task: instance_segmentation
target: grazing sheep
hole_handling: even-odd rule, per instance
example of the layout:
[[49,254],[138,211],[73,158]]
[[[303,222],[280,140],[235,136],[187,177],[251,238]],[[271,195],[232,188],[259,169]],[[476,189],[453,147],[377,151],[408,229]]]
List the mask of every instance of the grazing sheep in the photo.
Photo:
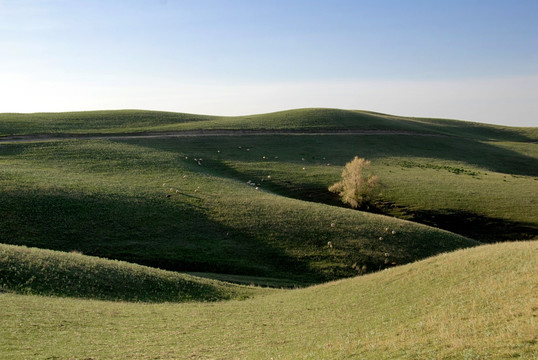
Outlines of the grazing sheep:
[[327,241],[329,242],[327,244],[329,248],[333,248],[333,245],[331,241]]
[[379,237],[379,241],[383,241],[383,237]]
[[397,232],[393,230],[392,233],[392,235],[395,235],[396,233]]
[[334,222],[330,224],[331,227],[335,227],[336,225]]

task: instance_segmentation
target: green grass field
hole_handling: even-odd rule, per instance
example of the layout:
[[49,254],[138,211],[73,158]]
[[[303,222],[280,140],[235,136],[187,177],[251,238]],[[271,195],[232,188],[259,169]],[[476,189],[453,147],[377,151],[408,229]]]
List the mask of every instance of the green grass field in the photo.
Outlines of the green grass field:
[[[411,118],[367,112],[330,109],[302,109],[234,118],[132,110],[49,114],[0,114],[0,244],[0,292],[4,313],[0,345],[0,358],[339,358],[532,358],[536,355],[535,298],[531,295],[536,286],[536,240],[538,236],[538,128],[513,128],[451,120]],[[343,166],[355,156],[368,158],[383,185],[381,197],[364,212],[344,206],[327,188],[339,180]],[[172,137],[125,137],[126,133],[153,134],[165,132]],[[219,135],[212,130],[230,130]]]
[[203,279],[180,273],[160,270],[124,262],[91,257],[74,252],[70,253],[0,244],[0,272],[2,281],[1,285],[3,290],[19,293],[52,296],[86,298],[104,300],[144,302],[172,302],[215,301],[235,299],[244,299],[255,294],[266,292],[266,290]]
[[300,109],[246,116],[227,117],[165,112],[134,110],[20,114],[12,113],[0,113],[0,136],[31,134],[79,134],[90,133],[94,134],[113,133],[119,134],[158,131],[167,131],[225,129],[321,130],[347,130],[352,129],[373,130],[410,131],[425,133],[448,135],[484,140],[527,141],[535,141],[538,137],[538,130],[534,128],[515,128],[451,120],[404,117],[364,111],[317,108],[319,109]]
[[[297,284],[325,281],[358,274],[353,266],[370,271],[423,258],[441,252],[479,244],[474,241],[446,232],[391,218],[323,204],[292,199],[270,192],[272,179],[279,181],[280,166],[290,167],[291,163],[286,157],[262,174],[265,179],[275,170],[271,181],[264,181],[249,174],[233,174],[207,152],[181,139],[170,140],[154,139],[141,145],[135,141],[78,140],[8,145],[12,153],[0,158],[10,164],[1,180],[3,188],[0,211],[6,243],[46,248],[64,251],[79,251],[85,254],[129,261],[170,270],[250,275],[297,280]],[[241,152],[229,137],[204,140],[222,146],[221,155],[215,150],[215,158],[230,152]],[[259,191],[246,183],[250,180],[260,182]],[[398,232],[395,236],[385,233],[387,227]],[[297,163],[296,170],[301,175],[303,163]],[[202,157],[201,166],[193,160]],[[335,245],[332,249],[327,246],[329,241]],[[384,253],[392,253],[388,260]]]
[[536,254],[538,250],[537,242],[518,242],[483,246],[442,255],[419,262],[360,277],[333,282],[305,289],[279,291],[243,301],[229,301],[221,303],[143,304],[0,293],[2,313],[0,320],[0,352],[3,359],[37,358],[151,359],[158,358],[226,359],[236,358],[247,359],[388,359],[447,358],[460,359],[509,358],[534,359],[538,353],[536,325]]

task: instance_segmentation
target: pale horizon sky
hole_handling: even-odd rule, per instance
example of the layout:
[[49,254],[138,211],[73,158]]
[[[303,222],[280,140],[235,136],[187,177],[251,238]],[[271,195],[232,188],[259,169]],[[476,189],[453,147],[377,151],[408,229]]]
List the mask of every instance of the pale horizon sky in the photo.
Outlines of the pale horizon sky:
[[365,110],[408,116],[447,118],[515,126],[538,126],[538,1],[460,0],[443,1],[349,0],[268,0],[264,1],[242,0],[217,1],[131,0],[102,1],[98,0],[0,0],[0,112],[51,112],[120,109],[143,109],[219,115],[243,115],[309,107],[324,107]]

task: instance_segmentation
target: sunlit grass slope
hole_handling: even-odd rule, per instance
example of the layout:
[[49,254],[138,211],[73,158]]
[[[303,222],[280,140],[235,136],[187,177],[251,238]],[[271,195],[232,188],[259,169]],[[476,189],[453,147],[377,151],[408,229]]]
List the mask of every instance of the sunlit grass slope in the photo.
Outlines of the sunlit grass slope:
[[484,124],[462,121],[405,117],[357,110],[346,110],[322,108],[307,108],[244,116],[214,116],[179,113],[136,110],[98,111],[53,113],[17,114],[7,113],[0,114],[0,136],[28,134],[49,134],[114,133],[193,130],[228,129],[302,130],[373,130],[406,131],[467,137],[484,140],[533,141],[538,140],[538,130],[534,128],[517,128]]
[[189,124],[214,118],[209,116],[178,113],[135,110],[120,110],[118,111],[97,111],[50,113],[35,113],[29,114],[7,113],[0,114],[0,135],[19,134],[46,134],[69,133],[94,133],[143,131],[163,126]]
[[524,142],[488,142],[462,138],[401,135],[318,135],[274,135],[210,138],[162,139],[157,142],[153,139],[128,140],[130,143],[168,151],[198,154],[203,157],[206,165],[226,176],[240,180],[262,182],[262,187],[289,197],[338,205],[341,203],[326,189],[340,179],[342,167],[356,155],[370,159],[373,171],[379,176],[384,186],[380,210],[390,215],[422,221],[488,242],[515,239],[528,239],[538,236],[538,218],[534,215],[538,201],[538,144]]
[[[127,261],[171,270],[233,274],[289,279],[299,284],[325,281],[372,271],[421,259],[441,252],[477,245],[476,241],[444,231],[396,219],[323,204],[291,199],[266,190],[266,181],[245,175],[231,175],[218,164],[188,144],[180,141],[161,149],[161,140],[155,138],[153,143],[136,143],[98,140],[81,140],[2,145],[0,179],[0,237],[4,243],[67,251],[77,250],[85,254]],[[243,151],[229,141],[221,150],[222,156]],[[206,140],[206,149],[211,149],[221,138]],[[263,173],[265,180],[272,174],[278,182],[278,173]],[[261,183],[254,186],[247,184],[248,180]],[[297,171],[302,172],[303,165],[297,163]],[[285,159],[293,154],[279,153]]]
[[70,253],[0,244],[0,290],[26,294],[52,295],[63,297],[75,297],[108,300],[141,301],[152,302],[215,301],[243,298],[262,292],[262,290],[244,286],[234,285],[156,269],[128,263],[91,257],[76,253]]
[[5,359],[59,358],[140,359],[160,358],[227,359],[356,359],[495,359],[508,358],[535,359],[538,355],[536,315],[538,307],[536,299],[538,242],[519,242],[482,246],[446,254],[408,265],[364,276],[298,290],[289,290],[247,300],[202,304],[135,304],[0,294],[0,352]]

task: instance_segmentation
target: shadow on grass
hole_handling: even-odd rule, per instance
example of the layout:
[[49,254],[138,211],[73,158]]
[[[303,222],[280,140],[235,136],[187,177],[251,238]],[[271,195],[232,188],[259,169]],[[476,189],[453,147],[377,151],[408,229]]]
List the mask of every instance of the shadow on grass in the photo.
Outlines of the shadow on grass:
[[180,195],[169,198],[164,193],[162,197],[148,198],[132,198],[109,195],[86,195],[75,193],[42,194],[37,192],[15,193],[0,193],[0,238],[3,243],[64,251],[77,251],[84,254],[126,261],[163,269],[184,272],[210,272],[294,279],[299,283],[317,282],[323,280],[323,274],[313,272],[306,263],[286,255],[283,250],[270,245],[263,238],[228,227],[209,219],[202,208],[183,202]]
[[538,239],[538,224],[514,221],[486,216],[466,211],[450,209],[430,210],[412,210],[406,207],[401,207],[389,202],[380,202],[373,211],[386,215],[393,216],[439,228],[486,243],[491,243],[507,241],[525,240]]
[[[526,240],[538,238],[538,225],[530,223],[520,222],[486,216],[470,212],[451,209],[442,209],[437,211],[427,210],[412,210],[406,207],[401,207],[389,202],[378,202],[377,204],[363,207],[357,210],[396,217],[442,229],[486,243],[520,240]],[[281,183],[269,182],[263,183],[263,188],[280,195],[300,200],[327,204],[341,207],[345,207],[337,195],[319,186],[299,184],[294,184],[288,181]],[[238,171],[221,161],[211,161],[211,168],[228,177],[240,180],[245,179],[245,174]]]

